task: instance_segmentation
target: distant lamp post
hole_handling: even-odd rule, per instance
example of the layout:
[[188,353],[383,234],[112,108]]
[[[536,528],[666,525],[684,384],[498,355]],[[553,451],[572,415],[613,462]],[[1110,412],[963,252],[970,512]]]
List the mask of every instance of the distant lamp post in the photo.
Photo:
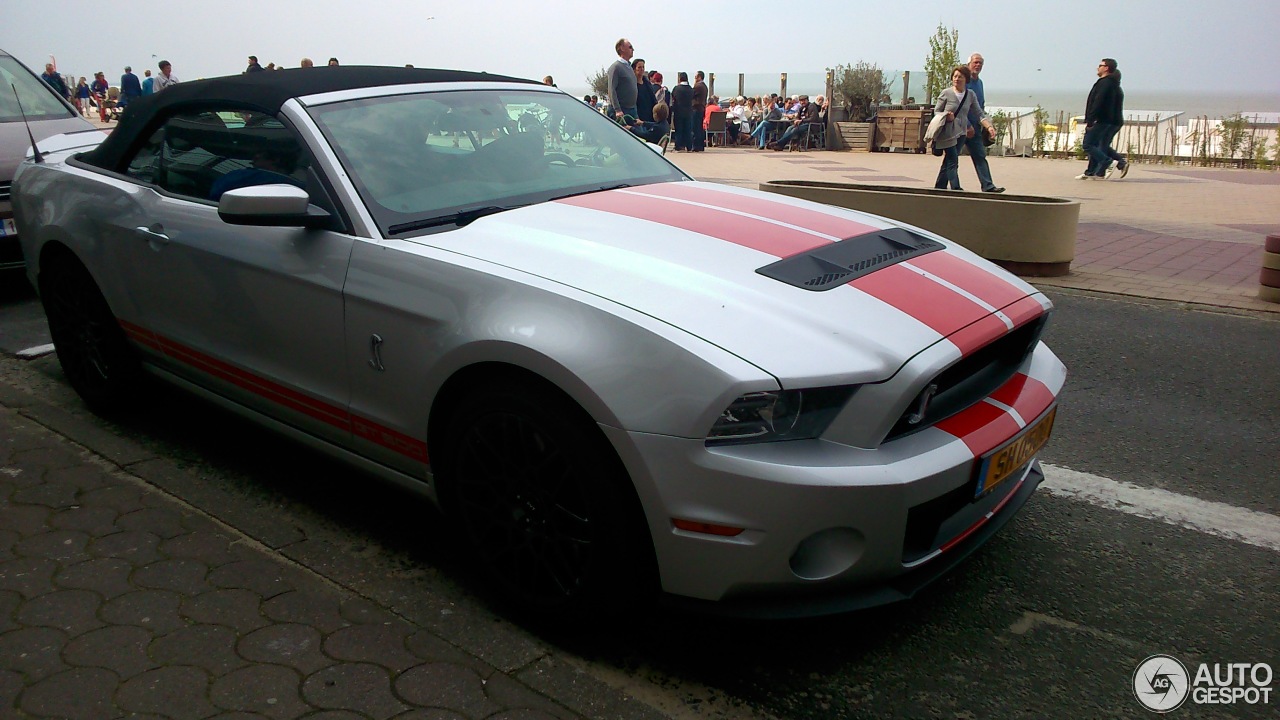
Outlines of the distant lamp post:
[[783,71],[780,75],[780,95],[783,99],[787,97],[787,73]]

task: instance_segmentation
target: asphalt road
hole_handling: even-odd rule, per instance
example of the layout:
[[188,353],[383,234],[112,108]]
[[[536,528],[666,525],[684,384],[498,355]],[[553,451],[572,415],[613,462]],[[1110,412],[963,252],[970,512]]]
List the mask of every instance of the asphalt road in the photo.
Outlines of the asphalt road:
[[[659,611],[595,635],[538,627],[515,617],[516,633],[527,632],[555,653],[673,718],[1036,718],[1149,717],[1130,691],[1134,670],[1148,655],[1169,653],[1193,669],[1198,663],[1265,662],[1280,669],[1280,553],[1041,491],[1005,530],[967,563],[913,601],[869,612],[798,622],[733,622]],[[1172,304],[1053,292],[1057,310],[1046,339],[1071,370],[1052,441],[1041,457],[1046,463],[1184,496],[1280,516],[1280,320],[1206,312]],[[53,356],[22,363],[4,359],[0,370],[104,434],[132,437],[195,471],[198,483],[165,488],[252,535],[289,529],[326,541],[324,556],[300,557],[334,580],[391,605],[425,597],[490,618],[491,608],[450,554],[429,506],[179,393],[160,389],[130,414],[105,421],[86,414],[62,379]],[[31,296],[8,290],[0,302],[1,354],[46,342]],[[1280,697],[1265,705],[1184,706],[1169,717],[1275,717]]]

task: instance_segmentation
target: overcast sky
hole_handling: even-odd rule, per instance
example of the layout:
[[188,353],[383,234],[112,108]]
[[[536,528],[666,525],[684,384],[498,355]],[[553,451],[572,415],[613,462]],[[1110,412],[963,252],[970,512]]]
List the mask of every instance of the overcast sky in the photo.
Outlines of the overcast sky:
[[422,0],[245,0],[129,2],[114,0],[6,0],[0,27],[0,46],[39,72],[52,53],[62,71],[89,76],[101,69],[115,85],[125,64],[139,73],[166,58],[182,80],[242,72],[248,53],[289,68],[308,55],[319,65],[335,55],[345,64],[375,64],[479,70],[535,78],[551,74],[563,89],[586,87],[585,78],[614,60],[613,44],[620,35],[632,40],[638,54],[673,83],[675,72],[702,69],[735,82],[738,73],[811,73],[865,59],[887,70],[922,69],[929,41],[939,23],[959,30],[959,53],[983,52],[988,64],[983,76],[988,86],[1088,92],[1099,57],[1116,57],[1128,88],[1279,95],[1280,3],[1275,0],[1222,0],[1215,2],[1136,0],[1069,0],[1049,3],[1026,0],[872,2],[867,0],[729,0],[658,3],[510,0],[435,3]]

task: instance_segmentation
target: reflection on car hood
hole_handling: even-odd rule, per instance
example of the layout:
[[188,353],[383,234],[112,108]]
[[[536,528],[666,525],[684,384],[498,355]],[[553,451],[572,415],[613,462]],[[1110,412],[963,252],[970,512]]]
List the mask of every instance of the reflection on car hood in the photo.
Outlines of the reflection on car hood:
[[920,351],[966,327],[960,352],[971,352],[978,336],[971,327],[983,320],[997,337],[1014,324],[997,311],[1037,291],[1014,277],[950,243],[937,250],[883,263],[877,270],[817,292],[757,272],[779,260],[897,226],[886,219],[776,195],[705,183],[681,182],[606,191],[523,208],[484,218],[461,230],[416,239],[421,242],[535,274],[608,299],[667,322],[735,354],[796,386],[812,383],[881,381]]

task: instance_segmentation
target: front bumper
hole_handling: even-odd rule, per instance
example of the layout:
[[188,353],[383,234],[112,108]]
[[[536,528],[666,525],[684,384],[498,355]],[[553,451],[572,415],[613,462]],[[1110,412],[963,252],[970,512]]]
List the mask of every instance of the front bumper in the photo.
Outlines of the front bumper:
[[[605,429],[626,464],[646,513],[664,591],[675,604],[739,615],[799,616],[844,611],[904,599],[946,572],[998,530],[1018,511],[1043,478],[1033,448],[1023,452],[1024,441],[1052,421],[1066,368],[1041,344],[1015,375],[984,400],[932,426],[868,448],[826,439],[708,447],[702,440]],[[1016,449],[1021,464],[985,494],[977,490],[985,457],[1008,459]],[[706,528],[742,529],[718,535]]]
[[999,510],[936,557],[891,578],[878,582],[850,583],[831,583],[816,587],[790,588],[784,593],[764,591],[754,594],[740,594],[718,601],[710,601],[666,593],[662,597],[663,604],[682,611],[745,618],[769,618],[774,619],[822,616],[859,610],[909,599],[960,564],[998,532],[1014,517],[1043,481],[1044,475],[1037,461],[1031,461],[1020,481],[1013,483],[1001,501]]

